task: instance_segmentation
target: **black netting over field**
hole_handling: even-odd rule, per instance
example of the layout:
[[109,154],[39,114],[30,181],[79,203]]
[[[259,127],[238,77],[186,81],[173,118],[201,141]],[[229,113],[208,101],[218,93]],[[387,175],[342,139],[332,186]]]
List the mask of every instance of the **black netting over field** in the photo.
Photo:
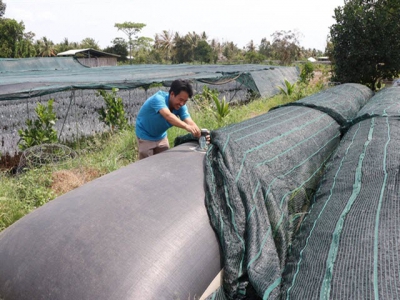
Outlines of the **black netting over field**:
[[[1,144],[0,151],[4,154],[6,153],[13,154],[18,151],[17,144],[20,138],[17,130],[27,128],[25,123],[27,119],[36,119],[35,109],[38,103],[47,104],[48,100],[54,98],[54,110],[58,119],[55,125],[55,129],[57,130],[60,142],[73,141],[82,137],[89,136],[110,130],[105,124],[99,121],[99,117],[98,110],[105,105],[103,98],[96,95],[97,90],[77,90],[73,91],[65,91],[33,98],[31,99],[0,102],[0,114]],[[144,89],[124,90],[119,91],[118,94],[123,100],[124,106],[129,123],[133,124],[137,114],[141,106],[148,96],[161,89],[166,90],[168,89],[161,87],[159,88],[152,88],[146,91]]]
[[[218,84],[237,81],[248,89],[261,96],[268,97],[276,94],[277,89],[276,85],[283,86],[285,79],[292,83],[298,81],[299,69],[295,67],[282,67],[263,65],[178,65],[137,65],[110,67],[87,68],[71,57],[57,57],[55,58],[36,58],[1,61],[0,66],[1,79],[0,84],[0,101],[13,100],[24,98],[29,98],[62,91],[76,89],[110,89],[114,87],[121,89],[134,89],[140,87],[146,88],[155,83],[161,83],[167,86],[174,80],[180,78],[210,84]],[[264,78],[274,78],[273,86],[268,80]]]
[[245,102],[255,95],[266,97],[271,97],[279,92],[278,86],[284,86],[285,78],[292,83],[297,81],[299,73],[298,69],[294,67],[275,67],[264,65],[204,65],[200,66],[192,65],[140,65],[113,67],[88,68],[80,64],[76,59],[62,57],[60,58],[41,58],[0,60],[0,129],[2,133],[0,143],[0,152],[4,154],[9,153],[12,157],[18,150],[17,144],[19,140],[18,129],[24,129],[26,120],[36,118],[34,109],[38,103],[46,104],[49,99],[54,99],[54,107],[58,120],[55,126],[59,134],[61,142],[74,140],[81,137],[88,136],[108,130],[106,126],[99,121],[98,111],[104,104],[104,100],[96,95],[98,89],[109,89],[116,87],[120,89],[118,94],[123,100],[129,123],[134,124],[137,113],[146,99],[160,89],[168,91],[170,83],[177,78],[182,78],[192,80],[195,94],[202,92],[204,86],[217,90],[221,99],[224,97],[228,102]]
[[379,117],[364,120],[354,125],[343,138],[337,151],[329,163],[327,170],[311,209],[301,226],[299,232],[294,241],[283,278],[283,291],[287,299],[399,299],[400,293],[399,259],[400,255],[400,192],[399,188],[400,136],[400,123],[398,118]]
[[296,102],[287,104],[289,106],[305,106],[317,109],[327,113],[342,125],[348,121],[353,119],[360,110],[372,96],[373,92],[368,87],[357,84],[348,83],[324,91],[319,94],[312,95]]
[[[206,192],[206,204],[212,224],[220,240],[224,265],[223,287],[208,299],[243,299],[253,290],[262,298],[276,299],[280,296],[281,277],[286,261],[286,254],[292,243],[292,235],[297,229],[306,212],[322,175],[325,164],[337,147],[340,139],[340,126],[336,120],[327,114],[317,109],[301,106],[286,106],[271,111],[261,116],[212,132],[212,145],[207,152],[205,164]],[[364,104],[372,93],[360,85],[352,85],[350,90],[347,85],[331,88],[336,95],[335,101],[346,103],[359,102],[361,97]],[[324,92],[311,96],[314,102],[323,102],[331,94]],[[353,110],[347,117],[354,118],[358,111]],[[340,89],[349,91],[349,93],[339,93]]]
[[400,249],[400,202],[399,178],[400,156],[400,120],[398,114],[400,110],[400,88],[387,88],[379,92],[360,110],[356,123],[349,128],[329,163],[310,210],[294,240],[283,276],[282,292],[287,299],[398,299],[400,295],[400,269],[399,265]]
[[391,116],[400,116],[400,87],[389,87],[391,88],[386,88],[378,92],[371,100],[368,105],[362,108],[358,114],[359,117],[362,117],[364,115],[368,115]]

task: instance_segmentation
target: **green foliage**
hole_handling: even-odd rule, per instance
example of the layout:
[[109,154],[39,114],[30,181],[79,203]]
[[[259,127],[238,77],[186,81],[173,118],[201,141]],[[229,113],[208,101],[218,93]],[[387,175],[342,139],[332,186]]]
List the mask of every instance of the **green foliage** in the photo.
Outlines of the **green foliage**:
[[211,63],[213,60],[213,50],[209,44],[204,40],[200,40],[202,41],[199,41],[194,49],[194,60],[203,63]]
[[147,25],[143,23],[125,22],[123,23],[115,23],[114,27],[115,27],[123,32],[128,36],[130,40],[132,36],[140,32],[140,31]]
[[296,83],[291,84],[288,80],[284,79],[285,87],[282,87],[278,86],[279,90],[280,88],[281,93],[287,96],[291,96],[293,93],[295,89]]
[[309,83],[312,78],[313,80],[314,76],[314,66],[311,62],[307,61],[303,66],[300,75],[300,82],[305,83]]
[[273,39],[272,48],[272,52],[275,59],[279,59],[283,65],[289,65],[294,61],[299,58],[300,54],[299,37],[299,33],[292,31],[285,31],[277,31],[272,34]]
[[258,52],[263,55],[267,58],[271,58],[272,56],[272,47],[270,42],[264,37],[263,39],[262,37],[261,43],[260,43]]
[[218,91],[211,89],[204,85],[202,93],[194,96],[192,100],[196,105],[200,112],[208,114],[210,113],[214,115],[219,125],[223,125],[222,124],[226,116],[230,113],[230,109],[229,105],[224,96],[220,101]]
[[174,46],[172,58],[173,62],[178,63],[193,62],[194,58],[194,55],[193,50],[195,46],[194,41],[187,36],[185,37],[180,37],[178,34],[175,38],[174,42]]
[[248,51],[247,53],[246,51],[245,58],[246,62],[254,64],[258,64],[262,62],[266,59],[266,57],[258,52],[254,51]]
[[128,53],[127,46],[128,48],[128,43],[122,38],[115,38],[112,42],[113,46],[110,46],[104,49],[104,52],[116,54],[121,56],[116,59],[119,61],[126,61],[127,59]]
[[136,35],[147,25],[143,23],[125,22],[123,23],[115,23],[114,27],[115,27],[120,31],[124,32],[128,37],[129,52],[131,59],[130,58],[130,63],[132,63],[132,51],[134,47],[135,41],[137,41],[139,37]]
[[0,1],[0,18],[3,17],[4,13],[5,14],[6,7],[6,3],[2,3],[4,2],[1,0]]
[[198,109],[199,107],[200,111],[203,111],[210,110],[211,105],[213,100],[213,96],[217,96],[217,98],[219,94],[217,90],[213,90],[204,85],[203,90],[201,94],[197,94],[193,96],[192,100],[195,104]]
[[105,102],[105,107],[102,106],[99,111],[99,116],[100,114],[99,120],[103,122],[108,126],[110,126],[112,131],[116,129],[122,130],[126,127],[128,123],[125,112],[123,104],[122,98],[117,96],[118,88],[112,88],[112,91],[109,93],[103,90],[98,90],[97,96],[102,96]]
[[12,177],[4,173],[0,173],[0,231],[4,229],[34,209],[55,198],[55,195],[50,188],[51,184],[51,175],[43,168],[40,169],[33,169],[21,174],[17,177]]
[[53,127],[55,124],[56,119],[56,115],[53,111],[53,107],[54,99],[50,99],[47,106],[38,103],[35,111],[37,115],[37,119],[33,121],[29,119],[26,121],[27,129],[19,129],[18,133],[20,137],[19,146],[20,150],[24,150],[33,146],[42,144],[47,143],[54,143],[58,141],[57,135],[57,131]]
[[19,56],[16,53],[16,48],[18,45],[24,38],[23,34],[24,34],[25,27],[23,22],[18,23],[17,20],[4,18],[4,19],[0,18],[0,57],[7,58],[15,58]]
[[42,57],[52,57],[57,55],[54,42],[49,39],[45,37],[42,37],[42,39],[36,41],[35,45],[37,53]]
[[100,50],[100,47],[96,41],[92,38],[88,38],[90,37],[83,39],[80,44],[80,48],[81,47],[85,49],[85,48],[89,48],[93,49]]
[[[55,197],[55,195],[50,188],[52,183],[51,176],[48,171],[42,171],[39,169],[33,169],[20,176],[18,181],[16,183],[15,188],[16,196],[20,199],[24,201],[30,208],[35,208],[41,206]],[[31,187],[36,185],[37,183],[37,187],[33,189]]]
[[222,122],[224,119],[230,112],[229,104],[224,97],[220,100],[217,96],[213,95],[213,99],[216,109],[214,112],[214,115],[219,123],[223,123]]
[[336,8],[334,16],[336,23],[330,27],[330,35],[333,46],[331,50],[334,63],[333,70],[333,81],[344,83],[352,82],[364,84],[374,90],[378,88],[382,79],[386,78],[390,79],[398,75],[400,71],[400,57],[398,53],[400,46],[400,41],[399,37],[400,27],[399,17],[400,13],[400,2],[392,0],[350,0],[345,2],[345,6]]
[[238,61],[242,59],[242,51],[232,42],[227,42],[223,47],[222,53],[226,58],[229,61],[234,61],[238,60]]

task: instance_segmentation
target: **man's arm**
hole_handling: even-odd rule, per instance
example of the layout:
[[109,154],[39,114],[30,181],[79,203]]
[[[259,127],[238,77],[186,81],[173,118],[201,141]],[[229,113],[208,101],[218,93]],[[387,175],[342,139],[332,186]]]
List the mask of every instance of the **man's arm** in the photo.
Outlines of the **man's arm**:
[[200,130],[190,117],[185,119],[184,121],[180,120],[176,115],[172,114],[168,108],[164,108],[159,110],[159,113],[172,125],[186,130],[187,131],[191,133],[196,137],[200,137],[201,133]]
[[196,137],[200,137],[201,133],[201,130],[200,129],[194,121],[189,117],[183,120],[183,122],[184,122],[190,126],[191,126],[197,129],[198,133],[198,136],[196,132],[196,134],[191,133]]

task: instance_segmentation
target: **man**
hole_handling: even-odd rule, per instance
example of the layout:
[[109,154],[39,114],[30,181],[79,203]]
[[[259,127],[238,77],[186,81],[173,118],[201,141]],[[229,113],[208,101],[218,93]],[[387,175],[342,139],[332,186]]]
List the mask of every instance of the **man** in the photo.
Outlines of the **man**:
[[169,144],[167,136],[167,131],[170,127],[175,126],[184,129],[190,133],[195,137],[200,137],[201,133],[200,129],[191,118],[187,108],[186,103],[193,95],[193,89],[189,81],[185,80],[176,80],[172,82],[169,92],[160,91],[147,99],[139,111],[136,121],[136,134],[138,142],[139,154],[139,159],[141,159],[160,153],[169,149]]

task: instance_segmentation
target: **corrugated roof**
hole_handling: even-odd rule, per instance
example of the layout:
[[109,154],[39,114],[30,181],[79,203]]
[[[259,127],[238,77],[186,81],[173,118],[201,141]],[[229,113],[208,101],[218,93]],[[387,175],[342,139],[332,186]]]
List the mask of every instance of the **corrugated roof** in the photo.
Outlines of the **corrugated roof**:
[[104,52],[97,50],[89,48],[85,49],[74,49],[63,52],[57,54],[57,56],[74,56],[78,53],[83,53],[83,54],[87,53],[87,56],[94,57],[99,57],[109,56],[116,57],[120,57],[120,55],[113,54]]

